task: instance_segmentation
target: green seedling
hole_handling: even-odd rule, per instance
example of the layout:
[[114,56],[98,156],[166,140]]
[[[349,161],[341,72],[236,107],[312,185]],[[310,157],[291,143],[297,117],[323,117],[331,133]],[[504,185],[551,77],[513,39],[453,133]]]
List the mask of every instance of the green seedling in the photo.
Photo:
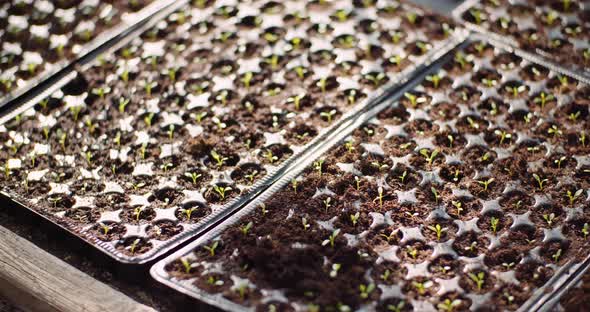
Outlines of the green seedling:
[[189,260],[185,258],[181,258],[180,261],[182,265],[184,268],[186,274],[190,274],[190,273],[192,269],[192,265]]
[[540,105],[542,110],[545,106],[548,102],[555,100],[555,96],[549,93],[545,93],[543,90],[542,92],[540,92],[538,96],[536,96],[533,100],[534,103]]
[[554,159],[554,163],[557,165],[558,169],[561,169],[562,163],[562,162],[566,160],[566,156],[563,156],[559,158],[555,160]]
[[210,153],[211,156],[215,161],[218,168],[221,168],[225,163],[228,159],[227,157],[224,157],[219,154],[214,150],[213,149]]
[[493,233],[496,234],[498,225],[499,223],[499,218],[495,217],[491,217],[490,224],[491,228]]
[[430,75],[425,78],[428,81],[432,83],[434,88],[438,88],[439,85],[442,78],[439,74],[432,74],[434,75]]
[[436,149],[431,152],[430,153],[428,149],[421,149],[420,152],[420,154],[424,157],[427,162],[429,166],[433,166],[432,165],[434,161],[439,152],[438,149]]
[[193,185],[195,185],[197,184],[197,180],[203,175],[196,172],[186,172],[184,175],[192,181]]
[[219,244],[219,243],[220,242],[216,241],[209,246],[203,246],[204,249],[208,251],[210,256],[215,256],[215,251]]
[[403,185],[405,182],[405,180],[407,176],[407,170],[403,170],[405,171],[399,176],[398,177]]
[[549,213],[551,214],[543,214],[543,219],[545,220],[549,227],[551,227],[556,217],[554,213]]
[[535,173],[533,173],[533,176],[536,181],[538,185],[539,190],[543,191],[544,185],[547,181],[548,183],[548,179],[543,179],[538,175]]
[[483,287],[485,280],[485,273],[483,272],[478,272],[477,274],[473,273],[468,273],[469,278],[474,282],[475,282],[478,290],[481,291]]
[[368,285],[363,284],[359,285],[360,297],[363,299],[368,299],[371,293],[375,288],[375,284],[371,283]]
[[443,227],[439,224],[435,224],[434,226],[431,225],[427,227],[427,228],[435,233],[437,237],[437,241],[440,241],[442,237],[442,236],[447,230],[448,229]]
[[578,189],[580,190],[575,191],[575,193],[569,190],[566,191],[566,194],[569,201],[570,206],[573,206],[575,201],[582,195],[583,191],[583,189]]
[[331,123],[333,119],[333,116],[337,114],[337,111],[334,109],[327,112],[325,111],[320,112],[320,116],[325,119],[328,123]]
[[418,250],[417,249],[412,247],[413,246],[407,246],[406,249],[407,254],[413,259],[416,260],[418,254]]
[[393,312],[402,312],[404,307],[405,307],[405,301],[402,300],[397,304],[396,305],[390,304],[387,305],[387,310]]
[[513,135],[509,133],[504,130],[495,130],[494,133],[495,134],[500,137],[500,141],[499,144],[501,145],[507,140],[511,140],[512,136]]
[[331,201],[331,197],[327,197],[323,202],[325,208],[325,212],[327,213],[329,208],[332,206]]
[[221,200],[224,200],[228,191],[230,191],[232,188],[228,186],[227,187],[215,185],[213,185],[213,187],[214,191],[218,194]]
[[325,246],[329,244],[332,248],[333,248],[335,244],[335,240],[339,233],[340,233],[340,229],[337,229],[332,232],[332,233],[327,239],[322,242],[322,246]]
[[559,260],[562,254],[562,250],[561,248],[557,250],[551,257],[554,261],[555,262],[557,263]]
[[463,206],[462,208],[462,203],[459,201],[452,201],[452,205],[455,206],[457,213],[458,216],[459,214],[459,217],[464,210]]
[[485,192],[486,190],[487,192],[489,185],[493,182],[494,182],[495,179],[493,178],[489,178],[491,179],[481,181],[477,181],[478,183],[479,184],[483,186]]
[[585,223],[581,231],[584,237],[584,239],[586,239],[590,233],[590,225],[587,223]]
[[555,125],[552,125],[548,130],[548,134],[553,135],[554,137],[554,138],[559,136],[562,135],[562,131]]
[[350,217],[351,223],[352,221],[353,226],[357,226],[355,225],[357,224],[360,217],[360,212],[356,212],[355,214],[351,214]]
[[391,271],[388,269],[386,269],[383,274],[380,275],[381,280],[385,281],[386,282],[388,281],[390,276],[391,276]]
[[296,179],[292,179],[291,182],[291,186],[294,192],[297,193],[298,181]]
[[304,230],[306,230],[311,226],[308,222],[308,220],[304,217],[302,217],[302,225]]
[[455,309],[461,305],[462,301],[458,299],[452,300],[447,298],[442,302],[437,305],[437,308],[443,311],[450,312],[454,311]]
[[188,208],[181,208],[181,213],[185,215],[187,221],[190,220],[191,220],[192,214],[192,213],[198,209],[198,207],[196,206]]
[[140,239],[138,238],[134,240],[130,246],[129,251],[132,253],[130,254],[135,254],[137,248],[140,242]]
[[339,270],[340,270],[342,265],[339,263],[335,263],[333,264],[332,265],[331,270],[329,274],[331,278],[335,278],[337,275]]
[[250,222],[245,225],[240,226],[239,228],[243,235],[247,235],[249,231],[250,231],[253,226],[253,222]]
[[384,191],[382,187],[380,187],[382,186],[378,187],[378,197],[373,200],[373,202],[374,202],[378,201],[379,203],[380,208],[382,208],[383,204]]
[[313,163],[313,167],[318,173],[320,177],[322,175],[322,171],[323,165],[325,161],[326,160],[321,159],[316,161]]
[[273,154],[272,150],[269,149],[264,152],[262,156],[271,164],[272,164],[279,159],[276,155]]
[[433,282],[429,280],[428,281],[422,282],[412,281],[412,286],[415,288],[419,295],[423,295],[426,293],[426,289],[431,287],[433,284]]
[[440,197],[437,190],[433,187],[430,188],[430,189],[435,199],[435,201],[438,205]]

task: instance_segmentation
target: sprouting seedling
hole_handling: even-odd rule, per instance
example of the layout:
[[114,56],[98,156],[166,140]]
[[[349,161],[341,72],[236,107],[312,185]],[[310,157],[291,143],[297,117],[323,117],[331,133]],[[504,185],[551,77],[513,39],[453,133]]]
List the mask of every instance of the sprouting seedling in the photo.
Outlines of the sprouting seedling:
[[470,245],[468,247],[464,247],[465,250],[468,251],[473,252],[475,251],[478,244],[477,241],[472,241]]
[[262,203],[259,205],[261,209],[261,212],[263,215],[264,216],[269,212],[267,208],[266,204]]
[[135,254],[135,252],[140,242],[140,239],[138,238],[134,240],[130,246],[129,251],[132,253],[130,254]]
[[500,130],[498,129],[494,131],[494,135],[495,134],[500,137],[500,141],[499,143],[500,145],[504,143],[505,140],[509,140],[512,138],[512,134],[509,133],[504,130]]
[[331,278],[335,278],[337,276],[338,272],[341,268],[342,265],[339,263],[333,263],[331,269],[331,270],[329,274]]
[[311,226],[308,221],[305,217],[302,217],[302,225],[304,230],[306,230]]
[[293,103],[294,107],[295,105],[295,110],[300,110],[301,102],[301,101],[305,96],[304,92],[290,97],[287,99],[287,103]]
[[428,149],[421,149],[420,152],[420,154],[424,157],[430,167],[433,163],[435,158],[438,154],[439,153],[438,149],[436,149],[431,152],[428,151]]
[[383,204],[383,194],[384,192],[383,187],[379,186],[378,191],[378,196],[372,201],[378,201],[379,203],[380,208],[382,208]]
[[91,117],[90,119],[89,117],[85,119],[84,123],[87,127],[90,134],[93,134],[96,129],[96,124],[93,123]]
[[462,302],[460,301],[462,300],[458,299],[452,300],[448,298],[441,302],[437,305],[438,310],[439,309],[447,312],[451,312],[454,311],[456,307],[460,306]]
[[322,175],[322,168],[325,161],[326,160],[321,159],[316,161],[313,164],[313,168],[317,171],[320,176]]
[[324,111],[320,112],[320,116],[323,118],[325,118],[328,123],[331,123],[333,118],[333,116],[338,112],[334,109],[333,109],[329,111]]
[[554,136],[555,137],[559,136],[563,133],[562,132],[556,125],[552,125],[548,130],[548,134],[550,134]]
[[582,144],[583,147],[586,147],[585,142],[586,144],[586,134],[587,133],[583,132],[579,135],[579,137],[578,141]]
[[92,162],[93,154],[89,151],[85,152],[84,155],[85,159],[89,166],[92,166]]
[[495,217],[492,216],[490,220],[490,225],[493,233],[496,234],[498,225],[499,223],[499,218]]
[[514,268],[515,263],[513,262],[509,262],[511,263],[502,263],[502,265],[506,270],[510,270],[513,266]]
[[340,229],[337,229],[332,232],[332,233],[327,239],[322,242],[322,246],[325,246],[329,244],[333,249],[335,242],[335,240],[339,233],[340,233]]
[[142,144],[142,145],[140,149],[140,152],[141,158],[145,160],[146,156],[147,147],[147,143],[145,142],[143,143]]
[[548,182],[548,179],[543,179],[538,175],[535,173],[533,173],[533,176],[536,181],[538,185],[539,190],[543,191],[544,183]]
[[375,284],[373,283],[371,283],[367,285],[363,284],[359,285],[360,297],[363,299],[367,299],[371,293],[375,288]]
[[355,186],[358,191],[360,188],[361,179],[357,176],[356,175],[354,179],[355,181]]
[[554,261],[554,262],[558,262],[562,254],[562,250],[561,248],[557,250],[551,257]]
[[125,111],[126,106],[129,104],[130,100],[123,97],[121,97],[120,99],[119,97],[118,109],[121,114],[123,114]]
[[355,225],[356,227],[356,223],[357,224],[360,217],[360,212],[356,212],[355,214],[350,214],[350,219],[354,227]]
[[477,274],[473,273],[468,273],[469,278],[474,282],[475,282],[478,290],[481,291],[483,287],[485,280],[485,273],[483,272],[478,272]]
[[554,163],[557,165],[558,169],[561,169],[562,162],[565,160],[566,160],[566,156],[563,156],[559,158],[555,160],[554,159]]
[[571,112],[568,116],[568,119],[572,121],[572,122],[576,122],[579,117],[580,117],[581,113],[581,111],[577,111],[572,113]]
[[253,226],[253,222],[250,221],[250,222],[246,224],[239,227],[239,228],[243,235],[247,235],[250,230]]
[[145,83],[144,87],[146,94],[148,97],[151,96],[152,92],[152,90],[156,85],[156,83],[151,81]]
[[147,127],[151,127],[155,113],[151,112],[153,113],[150,113],[144,117],[144,123],[145,123]]
[[533,113],[530,113],[526,114],[523,118],[523,119],[525,122],[525,123],[529,124],[532,120],[533,115],[531,114]]
[[218,246],[219,242],[217,241],[215,241],[209,246],[206,245],[202,247],[209,252],[210,256],[215,256],[215,251]]
[[396,233],[394,232],[396,231],[391,231],[391,233],[389,235],[381,233],[380,235],[379,233],[379,236],[385,238],[387,242],[389,242],[394,238]]
[[457,211],[457,215],[461,215],[461,214],[464,210],[463,206],[462,208],[462,203],[459,201],[452,201],[452,205],[455,206],[455,207]]
[[590,233],[590,225],[588,223],[584,223],[584,225],[581,231],[584,237],[585,240]]
[[549,225],[547,226],[552,226],[553,223],[556,217],[554,212],[549,214],[543,214],[543,218],[546,222]]
[[433,187],[430,188],[430,189],[435,199],[435,202],[438,204],[440,196],[437,190]]
[[183,258],[180,259],[180,261],[184,269],[186,274],[190,274],[191,268],[192,270],[192,265],[189,260],[183,257]]
[[466,55],[462,52],[460,51],[454,54],[454,61],[459,64],[459,65],[463,70],[468,62]]
[[327,213],[329,208],[332,206],[331,201],[331,197],[327,197],[323,202],[325,208],[325,212]]
[[213,187],[214,191],[218,194],[222,201],[223,200],[224,200],[226,196],[226,193],[231,190],[231,187],[227,186],[227,187],[217,185],[213,185]]
[[173,124],[169,125],[167,132],[169,139],[172,140],[174,136],[175,126],[176,125]]
[[216,163],[218,168],[221,168],[225,163],[228,159],[227,157],[224,157],[219,154],[214,150],[213,149],[210,153],[210,154],[215,161]]
[[575,193],[569,190],[566,191],[566,194],[569,200],[570,207],[571,206],[573,206],[574,202],[582,195],[583,191],[583,189],[578,189],[580,190],[575,191]]
[[491,88],[495,86],[497,84],[497,80],[496,79],[492,79],[484,78],[480,81],[488,88]]
[[375,168],[380,172],[382,172],[386,171],[389,167],[390,166],[385,163],[381,163],[378,161],[373,161],[372,163],[371,161],[371,166]]
[[269,149],[264,152],[262,156],[271,164],[272,164],[279,159],[278,158],[277,156],[273,154],[272,150]]
[[545,93],[543,90],[542,92],[540,92],[538,96],[536,96],[533,100],[533,102],[540,105],[542,110],[543,108],[544,110],[545,105],[549,102],[555,99],[555,96],[549,93]]
[[107,224],[101,222],[100,224],[99,222],[99,225],[101,228],[103,235],[108,235],[108,234],[111,229]]
[[449,134],[448,136],[447,134],[447,138],[449,142],[449,148],[453,148],[454,142],[455,140],[453,136]]
[[195,185],[197,184],[197,180],[203,175],[196,172],[187,172],[184,174],[187,178],[191,179],[192,183]]
[[459,177],[461,172],[460,171],[459,169],[456,169],[453,175],[453,180],[454,182],[458,182],[460,177]]
[[515,85],[511,86],[506,86],[505,89],[506,91],[511,93],[513,97],[518,97],[520,93],[524,92],[526,90],[526,86],[524,85]]
[[435,224],[434,226],[431,225],[427,227],[427,228],[435,233],[437,237],[437,241],[440,241],[442,237],[443,233],[445,233],[447,230],[448,229],[443,227],[439,224]]
[[434,88],[438,88],[439,85],[442,78],[439,74],[432,74],[434,75],[430,75],[425,78],[428,81],[432,83]]
[[140,207],[136,207],[134,210],[133,214],[136,222],[139,222],[139,220],[143,211],[144,210]]
[[295,193],[297,193],[298,181],[296,179],[292,179],[291,182],[291,186]]
[[477,24],[481,24],[482,20],[483,20],[484,16],[482,11],[478,9],[473,8],[469,10],[469,14],[473,17],[475,23]]
[[416,107],[419,102],[418,101],[418,96],[408,92],[405,92],[404,95],[405,98],[409,100],[412,107]]
[[182,215],[183,213],[186,217],[186,220],[191,220],[192,213],[197,210],[197,207],[195,205],[194,207],[184,208],[181,209]]
[[433,282],[429,280],[424,282],[412,281],[412,285],[417,291],[420,295],[424,295],[426,293],[426,289],[431,287],[433,284]]
[[391,275],[391,271],[388,269],[386,269],[380,276],[381,280],[386,281],[384,282],[388,281],[388,280]]
[[169,169],[171,169],[174,165],[173,163],[169,162],[162,164],[160,168],[165,172],[163,173],[167,173]]
[[344,143],[344,146],[347,151],[347,152],[351,152],[355,150],[354,144],[355,143],[349,140]]
[[244,177],[250,181],[251,184],[253,182],[255,178],[259,173],[257,170],[254,170],[250,173],[245,175]]
[[400,180],[403,185],[407,176],[407,170],[403,170],[405,171],[399,176],[398,177]]
[[416,260],[418,254],[418,250],[410,245],[406,247],[406,251],[409,256],[413,259]]
[[477,181],[478,183],[479,184],[483,186],[485,192],[486,190],[487,192],[489,185],[493,182],[494,182],[495,179],[493,178],[491,178],[487,180]]
[[479,123],[476,122],[472,117],[468,116],[467,119],[467,121],[470,127],[474,129],[479,129],[480,126]]
[[387,77],[384,72],[381,72],[377,73],[369,73],[365,75],[364,74],[364,78],[372,83],[374,87],[378,87],[379,86],[384,82]]

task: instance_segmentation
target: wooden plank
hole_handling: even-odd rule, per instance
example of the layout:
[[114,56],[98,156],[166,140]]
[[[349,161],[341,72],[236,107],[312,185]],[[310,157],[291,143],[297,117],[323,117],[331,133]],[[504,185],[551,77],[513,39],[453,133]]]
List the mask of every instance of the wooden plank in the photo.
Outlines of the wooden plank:
[[153,309],[136,302],[122,293],[100,282],[41,249],[0,225],[0,295],[25,311],[44,311],[77,312],[84,311],[95,312],[115,311],[148,312],[154,311]]

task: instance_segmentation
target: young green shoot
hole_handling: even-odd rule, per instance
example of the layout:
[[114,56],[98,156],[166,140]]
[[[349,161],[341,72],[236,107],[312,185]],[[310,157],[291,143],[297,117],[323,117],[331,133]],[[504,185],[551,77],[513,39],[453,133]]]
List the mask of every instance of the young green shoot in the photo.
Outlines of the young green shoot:
[[406,251],[409,256],[413,259],[416,260],[418,254],[418,250],[415,248],[409,245],[407,246],[406,247]]
[[379,203],[379,207],[382,208],[383,204],[383,198],[384,192],[383,187],[379,186],[378,189],[378,196],[372,201],[374,202],[378,201]]
[[129,251],[132,253],[130,254],[135,254],[135,252],[141,240],[138,238],[136,239],[135,239],[132,243],[129,248]]
[[555,160],[554,159],[554,163],[557,165],[558,169],[561,169],[562,162],[566,160],[566,156],[563,156],[559,158]]
[[464,210],[463,206],[462,208],[462,203],[459,201],[452,201],[452,205],[455,206],[457,213],[458,216],[459,214],[459,217]]
[[584,237],[584,239],[588,239],[587,238],[590,233],[590,225],[588,223],[584,223],[584,225],[581,231]]
[[391,312],[402,312],[404,307],[405,307],[405,301],[401,300],[398,304],[394,305],[392,304],[388,304],[387,306],[387,310]]
[[405,182],[405,180],[407,176],[407,170],[403,170],[405,171],[399,176],[398,177],[403,185]]
[[356,223],[357,224],[360,217],[360,212],[356,212],[355,214],[350,214],[350,219],[354,227],[355,225],[356,227]]
[[375,288],[375,284],[373,283],[371,283],[367,285],[363,284],[359,285],[360,297],[363,299],[368,299],[371,293]]
[[219,242],[218,241],[214,241],[210,246],[204,245],[203,248],[208,251],[210,256],[215,256],[215,251],[219,244]]
[[545,105],[549,102],[554,100],[555,98],[555,96],[549,93],[545,93],[543,90],[542,92],[540,92],[538,96],[536,96],[533,100],[534,103],[540,105],[542,110],[544,109]]
[[542,191],[543,191],[544,185],[547,181],[548,183],[548,179],[543,179],[538,175],[535,173],[533,173],[533,176],[536,181],[538,185],[539,190]]
[[273,154],[272,150],[269,149],[261,155],[271,164],[272,164],[279,159],[276,155]]
[[419,295],[423,295],[426,293],[426,289],[427,289],[434,285],[434,284],[432,281],[428,280],[429,281],[422,282],[412,281],[412,286],[415,288]]
[[213,188],[216,193],[217,193],[221,200],[224,200],[227,194],[227,192],[231,190],[232,188],[228,186],[226,187],[217,185],[213,185]]
[[333,278],[337,277],[338,272],[341,268],[342,265],[339,263],[333,263],[331,267],[331,270],[329,274],[330,277]]
[[455,310],[455,308],[459,307],[461,304],[462,303],[460,299],[458,299],[452,300],[448,298],[441,302],[437,305],[437,308],[443,311],[447,312],[451,312]]
[[311,226],[308,221],[305,217],[302,217],[302,225],[304,230],[306,230]]
[[198,179],[203,175],[196,172],[186,172],[184,175],[192,181],[193,185],[196,185],[198,180]]
[[183,257],[184,258],[180,258],[180,261],[184,268],[186,274],[190,274],[192,267],[192,265],[189,260]]
[[243,235],[247,235],[249,231],[250,231],[253,226],[253,222],[250,222],[246,224],[239,227],[239,228]]
[[490,225],[493,233],[496,234],[498,225],[499,223],[499,218],[492,216],[490,220]]
[[437,241],[440,241],[442,237],[442,236],[447,230],[448,229],[443,227],[439,224],[435,224],[434,226],[431,225],[427,227],[427,228],[435,233],[437,238]]
[[333,116],[336,115],[337,111],[334,109],[333,109],[329,111],[324,111],[320,112],[320,117],[324,118],[328,123],[331,123],[333,119]]
[[318,172],[319,176],[322,176],[322,171],[323,165],[325,161],[326,160],[321,159],[319,160],[314,162],[313,164],[313,168]]
[[566,194],[569,201],[570,206],[573,206],[575,201],[582,195],[583,191],[583,189],[580,189],[574,192],[567,190]]
[[543,214],[543,219],[545,220],[549,227],[551,227],[556,217],[557,216],[553,213],[549,213],[551,214]]
[[355,176],[354,181],[355,179],[355,185],[357,190],[360,190],[360,186],[361,180],[358,176]]
[[329,244],[332,248],[334,247],[336,238],[340,232],[340,229],[337,229],[332,232],[332,233],[328,238],[322,242],[322,246],[325,246]]
[[228,159],[227,157],[224,157],[219,154],[214,150],[213,149],[210,153],[211,156],[215,161],[218,168],[221,168],[225,163]]
[[192,213],[198,209],[198,207],[196,206],[188,208],[181,208],[181,213],[185,215],[187,221],[191,220]]
[[559,136],[562,135],[562,131],[555,125],[552,125],[548,130],[548,134],[553,135],[554,139],[555,138]]
[[493,178],[491,178],[487,180],[477,181],[484,189],[484,191],[487,191],[490,184],[496,180]]
[[434,161],[439,152],[438,149],[436,149],[431,152],[430,153],[428,149],[421,149],[420,152],[420,154],[424,157],[427,162],[429,166],[433,166],[432,165]]
[[557,250],[551,257],[554,261],[555,262],[557,263],[559,260],[562,254],[562,250],[561,248]]
[[473,273],[468,273],[469,278],[474,282],[475,282],[478,290],[481,291],[483,287],[485,280],[485,273],[483,272],[478,272],[477,274]]
[[331,201],[332,200],[331,197],[327,197],[323,202],[325,208],[325,212],[327,213],[329,208],[332,206]]
[[494,131],[494,135],[495,134],[500,137],[500,141],[499,144],[501,145],[507,140],[511,140],[512,136],[513,135],[509,133],[504,130],[500,130],[498,129]]
[[298,181],[296,179],[292,179],[291,182],[291,186],[294,192],[297,193]]
[[122,115],[125,111],[125,109],[128,104],[129,104],[130,100],[123,97],[121,97],[120,99],[119,97],[118,108],[119,111]]

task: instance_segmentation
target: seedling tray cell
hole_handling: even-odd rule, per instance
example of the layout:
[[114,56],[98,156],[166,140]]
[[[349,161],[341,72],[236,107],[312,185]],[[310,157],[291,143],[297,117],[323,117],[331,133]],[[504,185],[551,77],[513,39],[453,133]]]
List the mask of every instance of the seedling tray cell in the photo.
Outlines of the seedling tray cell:
[[150,260],[226,217],[269,185],[309,148],[318,144],[339,125],[354,117],[356,113],[375,104],[400,81],[455,45],[463,36],[448,20],[403,2],[311,1],[253,1],[246,4],[235,1],[193,1],[159,21],[152,21],[155,25],[114,53],[105,53],[64,81],[64,87],[45,98],[28,103],[7,117],[0,133],[4,139],[0,159],[5,169],[1,183],[5,195],[84,238],[120,261],[138,263]]
[[80,0],[49,1],[44,0],[12,0],[1,2],[0,11],[0,107],[19,96],[79,58],[114,37],[120,34],[144,18],[154,13],[171,1],[158,1],[146,0],[130,1],[112,0],[108,1]]
[[510,44],[528,54],[531,58],[558,67],[574,76],[590,78],[590,5],[590,1],[557,1],[535,0],[516,1],[512,0],[467,0],[454,13],[456,17],[466,23],[469,28],[484,33],[497,40]]
[[590,186],[588,131],[589,86],[526,60],[474,37],[432,66],[428,71],[405,84],[392,98],[366,111],[311,154],[243,209],[203,236],[155,265],[150,272],[157,280],[179,291],[226,310],[333,311],[464,311],[530,311],[547,308],[553,293],[565,289],[587,263],[589,240],[588,190]]

